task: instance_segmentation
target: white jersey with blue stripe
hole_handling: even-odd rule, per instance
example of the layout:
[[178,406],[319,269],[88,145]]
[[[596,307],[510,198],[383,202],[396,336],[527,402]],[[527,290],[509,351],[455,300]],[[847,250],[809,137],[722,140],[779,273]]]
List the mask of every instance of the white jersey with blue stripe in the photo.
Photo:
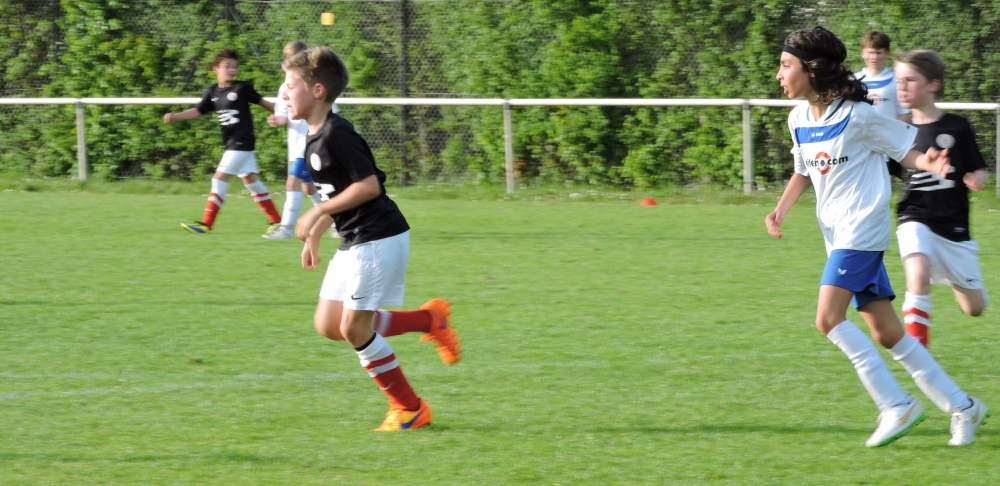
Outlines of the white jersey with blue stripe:
[[888,67],[884,68],[881,72],[876,75],[870,75],[867,67],[856,73],[855,77],[863,82],[868,89],[868,97],[872,100],[875,111],[881,115],[898,119],[899,115],[908,114],[912,111],[902,106],[898,100],[896,89],[896,82],[893,70]]
[[795,107],[789,115],[789,126],[794,144],[792,150],[796,173],[810,177],[817,199],[817,219],[824,237],[828,254],[834,250],[884,251],[889,249],[892,218],[890,206],[891,189],[885,156],[901,161],[913,145],[917,132],[916,128],[900,121],[878,115],[870,104],[839,99],[833,102],[820,120],[813,120],[807,103]]
[[[304,119],[298,120],[294,120],[290,119],[287,105],[283,99],[283,95],[286,89],[286,85],[282,83],[278,90],[277,100],[274,105],[274,115],[288,118],[287,126],[288,130],[287,140],[288,144],[288,160],[293,161],[298,158],[303,158],[306,146],[306,140],[309,128],[307,123]],[[332,107],[332,113],[339,113],[339,107],[334,103]]]

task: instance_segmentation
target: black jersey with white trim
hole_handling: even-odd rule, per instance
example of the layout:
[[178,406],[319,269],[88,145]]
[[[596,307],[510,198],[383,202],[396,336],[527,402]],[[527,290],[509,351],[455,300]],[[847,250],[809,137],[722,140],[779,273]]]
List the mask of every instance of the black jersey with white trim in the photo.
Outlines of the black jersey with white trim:
[[235,81],[229,86],[221,89],[217,83],[208,88],[202,99],[195,107],[202,115],[214,111],[217,115],[221,127],[224,147],[228,150],[245,151],[253,151],[255,147],[255,138],[249,103],[259,104],[262,98],[250,82]]
[[924,153],[931,147],[941,150],[947,148],[952,168],[944,179],[935,174],[918,170],[908,170],[894,162],[890,162],[890,172],[903,178],[904,184],[897,208],[897,218],[899,223],[915,221],[925,224],[936,234],[952,241],[970,241],[968,188],[963,181],[964,174],[987,167],[976,142],[973,130],[966,118],[952,114],[944,114],[939,120],[926,124],[916,125],[918,132],[913,149]]
[[352,123],[336,114],[330,113],[319,132],[307,137],[306,143],[305,158],[315,184],[324,202],[354,184],[375,174],[379,184],[379,196],[355,208],[333,215],[338,231],[342,238],[339,250],[345,250],[355,245],[399,235],[409,230],[408,224],[395,203],[387,196],[384,185],[387,175],[377,167],[369,145],[356,131]]

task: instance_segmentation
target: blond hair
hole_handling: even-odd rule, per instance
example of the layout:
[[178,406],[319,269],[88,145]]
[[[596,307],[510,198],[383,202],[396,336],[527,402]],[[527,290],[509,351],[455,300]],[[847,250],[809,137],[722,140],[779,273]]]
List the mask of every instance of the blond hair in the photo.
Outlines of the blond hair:
[[326,46],[312,48],[298,53],[287,59],[282,64],[282,68],[287,72],[295,72],[309,87],[320,83],[326,90],[326,95],[323,101],[332,102],[341,95],[348,83],[349,78],[346,66],[339,56]]
[[935,52],[928,50],[914,50],[910,51],[897,51],[894,55],[896,62],[907,64],[923,76],[930,82],[936,80],[940,81],[940,88],[935,94],[938,99],[944,92],[944,86],[945,66],[942,60]]
[[284,47],[282,51],[283,56],[283,60],[291,57],[300,52],[307,50],[307,45],[303,41],[299,40],[295,40],[287,43]]

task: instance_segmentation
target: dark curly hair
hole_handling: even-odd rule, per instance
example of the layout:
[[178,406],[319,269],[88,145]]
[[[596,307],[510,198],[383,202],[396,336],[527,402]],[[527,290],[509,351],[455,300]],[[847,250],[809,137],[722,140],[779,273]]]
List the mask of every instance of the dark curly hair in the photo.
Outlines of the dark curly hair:
[[847,55],[846,47],[831,31],[818,26],[812,29],[797,30],[788,35],[785,42],[786,46],[807,52],[816,58],[810,60],[800,59],[805,71],[809,76],[810,85],[824,103],[829,103],[838,98],[844,98],[850,101],[872,103],[868,96],[867,87],[860,81],[856,79],[852,71],[843,64]]

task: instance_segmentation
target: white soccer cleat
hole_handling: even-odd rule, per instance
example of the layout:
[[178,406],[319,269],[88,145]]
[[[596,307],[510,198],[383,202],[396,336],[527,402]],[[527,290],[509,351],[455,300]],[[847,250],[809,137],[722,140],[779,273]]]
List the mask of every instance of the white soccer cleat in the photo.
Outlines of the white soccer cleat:
[[909,404],[901,405],[882,411],[878,418],[879,425],[872,435],[866,442],[866,447],[879,447],[884,446],[900,438],[925,419],[926,415],[923,405],[914,398]]
[[273,240],[289,239],[292,235],[292,231],[291,228],[285,226],[279,225],[272,225],[262,237],[266,239]]
[[952,414],[951,430],[952,438],[948,441],[948,445],[953,446],[964,446],[973,444],[975,434],[980,427],[990,415],[988,408],[979,400],[970,396],[973,405],[963,411],[957,412]]

